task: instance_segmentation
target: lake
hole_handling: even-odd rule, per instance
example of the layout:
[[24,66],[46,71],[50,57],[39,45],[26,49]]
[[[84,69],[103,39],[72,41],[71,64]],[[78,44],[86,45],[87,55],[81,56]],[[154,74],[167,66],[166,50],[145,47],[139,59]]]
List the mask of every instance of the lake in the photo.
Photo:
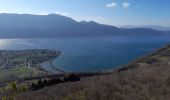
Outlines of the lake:
[[96,71],[107,70],[112,69],[127,63],[137,58],[145,55],[152,52],[156,49],[166,45],[170,43],[170,36],[164,36],[144,37],[122,36],[118,36],[114,37],[93,37],[61,38],[57,38],[25,39],[0,39],[0,49],[54,49],[62,51],[62,55],[54,60],[53,63],[57,68],[67,71],[74,72],[83,72]]

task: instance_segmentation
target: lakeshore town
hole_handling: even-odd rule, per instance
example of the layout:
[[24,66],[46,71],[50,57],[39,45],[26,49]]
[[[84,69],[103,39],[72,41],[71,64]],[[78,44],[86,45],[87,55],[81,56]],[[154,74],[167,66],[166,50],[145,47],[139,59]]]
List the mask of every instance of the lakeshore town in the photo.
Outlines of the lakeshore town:
[[23,67],[21,66],[28,67],[33,67],[37,69],[37,70],[46,71],[39,65],[42,63],[46,61],[52,60],[59,56],[61,53],[60,51],[44,49],[29,49],[31,50],[27,49],[29,50],[0,50],[0,71],[3,70],[8,70],[13,69],[17,67]]

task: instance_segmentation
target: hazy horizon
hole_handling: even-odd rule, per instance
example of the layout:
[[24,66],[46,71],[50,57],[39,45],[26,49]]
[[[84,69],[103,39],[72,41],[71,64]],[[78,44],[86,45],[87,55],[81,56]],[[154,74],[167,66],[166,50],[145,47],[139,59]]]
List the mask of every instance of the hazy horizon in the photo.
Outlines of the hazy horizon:
[[[164,31],[164,27],[166,31],[166,29],[170,30],[170,26],[158,25],[154,25],[150,24],[146,25],[128,25],[124,24],[126,25],[120,25],[122,26],[116,25],[112,25],[110,26],[114,26],[120,28],[152,28],[156,29],[159,28],[157,29],[161,28],[159,29],[163,28]],[[32,15],[47,16],[52,14],[57,15],[58,15],[70,18],[78,22],[84,22],[82,21],[91,22],[95,22],[99,24],[110,25],[110,24],[105,23],[101,23],[93,20],[79,20],[79,21],[74,19],[74,18],[67,16],[61,14],[51,13],[45,15],[37,14],[22,13],[0,13],[1,14],[10,14],[25,15]]]
[[101,1],[93,0],[88,0],[84,1],[80,0],[69,1],[63,0],[49,0],[51,1],[45,0],[15,0],[0,0],[0,13],[10,13],[25,14],[46,15],[53,13],[54,14],[58,14],[69,17],[77,21],[94,21],[103,24],[117,26],[128,26],[126,25],[135,26],[146,26],[150,25],[159,26],[164,26],[169,27],[170,25],[170,18],[169,9],[170,9],[169,5],[170,1],[166,0],[162,1],[163,0],[148,0],[150,1],[142,0],[143,1],[135,0],[100,0]]

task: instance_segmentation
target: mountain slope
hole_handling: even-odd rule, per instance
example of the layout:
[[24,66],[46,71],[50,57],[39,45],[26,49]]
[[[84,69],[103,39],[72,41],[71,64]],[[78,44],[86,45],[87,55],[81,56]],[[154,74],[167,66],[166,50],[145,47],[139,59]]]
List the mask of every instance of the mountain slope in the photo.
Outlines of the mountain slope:
[[120,28],[140,28],[138,27],[143,28],[151,28],[157,30],[167,31],[170,30],[170,27],[163,26],[151,25],[147,25],[145,26],[123,26]]
[[115,28],[117,27],[107,25],[99,24],[95,22],[78,22],[70,18],[64,16],[52,14],[48,15],[38,15],[20,14],[0,14],[0,38],[28,38],[47,37],[73,37],[92,36],[106,36],[125,35],[145,35],[143,36],[150,35],[162,35],[170,32],[161,31],[157,31],[152,29],[146,28],[136,28],[132,29],[120,28]]

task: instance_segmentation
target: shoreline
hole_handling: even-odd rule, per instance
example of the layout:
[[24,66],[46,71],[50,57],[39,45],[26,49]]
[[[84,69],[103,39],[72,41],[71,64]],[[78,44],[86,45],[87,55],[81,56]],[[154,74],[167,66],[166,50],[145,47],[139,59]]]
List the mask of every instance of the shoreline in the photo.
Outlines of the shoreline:
[[40,66],[44,69],[50,74],[64,74],[68,72],[61,69],[59,69],[55,64],[54,66],[53,61],[59,57],[59,55],[60,57],[62,53],[60,51],[60,54],[54,58],[46,61],[40,64]]
[[116,71],[120,72],[125,71],[130,69],[134,69],[138,67],[137,65],[134,65],[142,61],[142,60],[146,60],[144,59],[149,58],[160,53],[161,52],[169,48],[170,48],[170,44],[168,45],[163,46],[159,48],[158,48],[150,53],[137,58],[130,62],[121,66],[119,66],[115,69],[112,69],[112,71]]
[[49,62],[52,68],[63,73],[65,73],[67,72],[59,68],[55,65],[53,63],[54,60],[50,60]]
[[54,59],[52,60],[46,61],[42,63],[41,64],[42,69],[43,68],[50,73],[54,74],[58,74],[67,73],[66,71],[60,69],[53,64]]
[[[88,72],[71,72],[74,73],[97,73],[95,72],[100,73],[106,73],[110,72],[108,73],[112,72],[116,72],[114,71],[118,72],[116,71],[120,72],[125,70],[132,69],[136,68],[137,66],[134,65],[142,60],[147,59],[145,58],[150,57],[157,54],[166,49],[170,47],[170,45],[166,45],[164,46],[163,46],[160,48],[155,49],[155,50],[150,53],[146,54],[131,61],[123,65],[119,66],[116,67],[118,68],[114,68],[109,70],[110,69],[100,71]],[[55,70],[56,72],[57,70],[57,73],[55,72],[52,74],[63,74],[68,73],[70,72],[61,69],[55,65],[53,63],[54,60],[58,58],[56,56],[56,58],[45,62],[43,63],[49,64],[45,67],[49,67]],[[49,68],[44,68],[47,69]],[[50,70],[49,72],[51,72]]]

